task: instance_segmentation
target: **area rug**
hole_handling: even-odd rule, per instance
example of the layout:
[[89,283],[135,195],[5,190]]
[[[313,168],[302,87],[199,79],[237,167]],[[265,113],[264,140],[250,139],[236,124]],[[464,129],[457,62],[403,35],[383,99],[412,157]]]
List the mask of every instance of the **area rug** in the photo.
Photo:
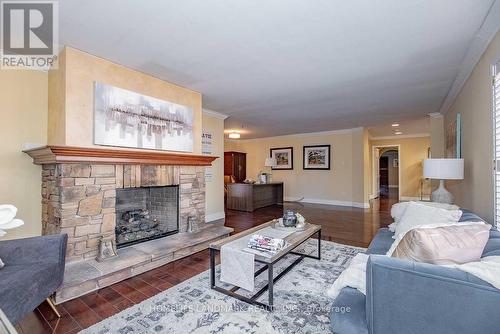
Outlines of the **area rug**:
[[[274,300],[275,310],[271,312],[260,309],[211,289],[208,270],[96,324],[79,333],[92,334],[117,333],[121,334],[142,333],[191,333],[195,334],[240,333],[330,333],[329,313],[332,302],[326,295],[326,291],[358,252],[363,252],[363,248],[352,247],[322,240],[321,260],[306,258],[278,281],[274,286]],[[296,258],[296,255],[288,255],[275,266],[275,276]],[[313,254],[317,248],[317,240],[310,240],[301,247],[303,252]],[[266,284],[267,270],[256,278],[256,291]],[[258,299],[267,303],[267,292]],[[218,285],[224,286],[219,281]]]

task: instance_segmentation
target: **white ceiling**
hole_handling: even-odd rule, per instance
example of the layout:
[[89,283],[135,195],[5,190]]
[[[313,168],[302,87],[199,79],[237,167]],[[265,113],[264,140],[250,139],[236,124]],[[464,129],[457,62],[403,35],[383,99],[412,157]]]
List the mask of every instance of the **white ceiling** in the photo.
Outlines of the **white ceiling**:
[[[400,121],[396,118],[394,123],[389,123],[382,125],[368,127],[368,131],[373,138],[387,137],[391,136],[395,136],[395,132],[399,131],[403,133],[399,136],[414,136],[429,135],[430,131],[430,120],[428,116],[414,119],[407,119]],[[392,124],[400,124],[397,126],[393,128]]]
[[183,0],[173,1],[107,0],[60,0],[60,39],[62,43],[203,93],[205,108],[227,114],[226,128],[245,128],[248,134],[242,137],[248,138],[378,125],[417,117],[438,111],[459,72],[460,67],[470,45],[486,17],[493,0],[380,0],[270,0],[266,1],[244,0]]

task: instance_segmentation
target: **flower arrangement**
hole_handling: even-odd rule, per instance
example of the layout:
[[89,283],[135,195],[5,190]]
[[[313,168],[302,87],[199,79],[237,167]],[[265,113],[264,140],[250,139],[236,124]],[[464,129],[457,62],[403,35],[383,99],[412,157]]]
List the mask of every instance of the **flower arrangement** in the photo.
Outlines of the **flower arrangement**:
[[299,224],[303,224],[305,223],[305,219],[300,213],[296,212],[295,215],[297,218],[297,223]]

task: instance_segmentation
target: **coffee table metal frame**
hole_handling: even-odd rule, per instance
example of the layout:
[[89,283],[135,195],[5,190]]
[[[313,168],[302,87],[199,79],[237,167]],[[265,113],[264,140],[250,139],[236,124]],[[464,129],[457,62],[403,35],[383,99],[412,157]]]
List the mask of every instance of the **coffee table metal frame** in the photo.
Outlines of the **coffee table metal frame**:
[[[217,252],[221,250],[210,246],[210,284],[212,289],[237,299],[262,308],[272,312],[274,307],[273,288],[275,283],[291,270],[305,258],[310,258],[320,260],[321,258],[321,226],[319,229],[304,240],[294,246],[291,250],[284,252],[271,262],[262,261],[256,258],[254,261],[265,265],[259,269],[254,273],[254,277],[256,277],[267,270],[268,272],[268,283],[253,295],[249,297],[236,293],[240,288],[236,286],[230,289],[226,289],[216,285],[215,278],[215,260]],[[318,243],[317,255],[311,255],[292,251],[311,238],[316,235],[317,237]],[[274,265],[288,254],[300,256],[275,277],[273,277]],[[268,304],[257,301],[258,298],[268,290]]]

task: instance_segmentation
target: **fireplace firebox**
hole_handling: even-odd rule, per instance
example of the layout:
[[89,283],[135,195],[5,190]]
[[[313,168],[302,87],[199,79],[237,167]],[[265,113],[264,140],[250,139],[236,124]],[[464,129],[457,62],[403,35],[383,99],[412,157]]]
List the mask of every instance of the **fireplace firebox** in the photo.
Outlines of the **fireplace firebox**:
[[116,238],[116,244],[118,248],[178,233],[179,229],[179,186],[162,186],[160,187],[148,187],[121,189],[117,189],[115,206],[116,214],[116,226],[115,230]]

